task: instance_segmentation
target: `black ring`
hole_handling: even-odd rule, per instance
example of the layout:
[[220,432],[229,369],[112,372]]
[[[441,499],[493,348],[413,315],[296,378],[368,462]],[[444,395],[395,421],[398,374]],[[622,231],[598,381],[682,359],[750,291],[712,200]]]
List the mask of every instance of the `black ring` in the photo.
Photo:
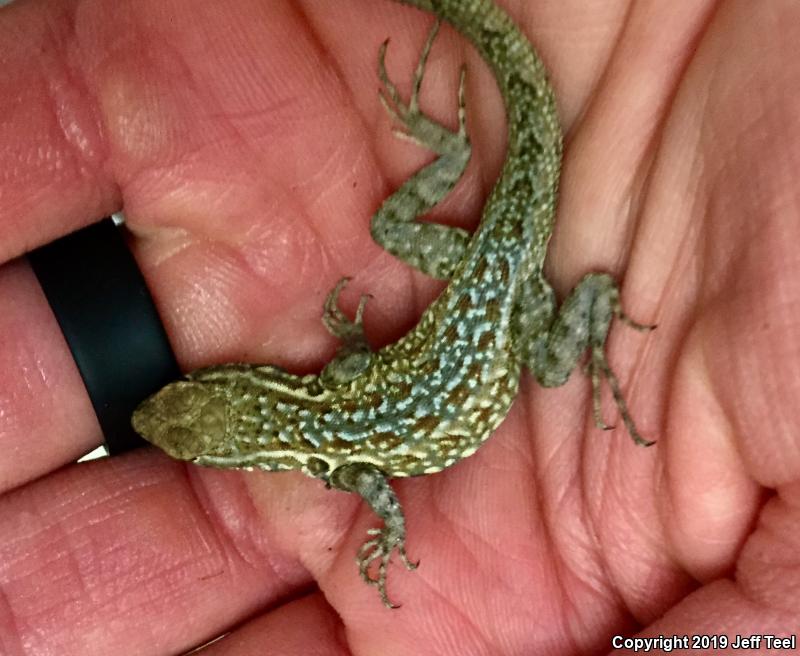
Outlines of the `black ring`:
[[28,258],[65,337],[79,370],[99,421],[110,456],[147,444],[131,429],[130,420],[132,412],[143,399],[181,374],[149,291],[123,236],[110,217],[28,253]]

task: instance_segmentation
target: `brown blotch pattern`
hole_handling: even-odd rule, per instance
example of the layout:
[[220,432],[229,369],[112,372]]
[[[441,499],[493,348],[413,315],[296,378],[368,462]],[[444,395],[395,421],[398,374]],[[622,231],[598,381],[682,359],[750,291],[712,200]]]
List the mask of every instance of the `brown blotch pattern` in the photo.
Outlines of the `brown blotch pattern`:
[[470,396],[470,391],[464,385],[457,385],[449,394],[447,398],[448,405],[463,405]]
[[469,367],[465,375],[465,379],[472,379],[478,381],[482,379],[481,373],[482,365],[478,362],[473,362]]
[[451,344],[457,340],[458,336],[458,332],[456,324],[451,323],[447,328],[443,334],[443,337],[445,341]]
[[368,449],[382,451],[390,451],[403,443],[403,439],[394,432],[378,432],[368,438],[365,442]]
[[501,280],[504,285],[508,284],[510,277],[509,265],[507,260],[502,259],[498,266],[498,270]]
[[490,423],[493,419],[496,409],[492,407],[486,407],[479,410],[477,414],[477,420],[480,425],[485,425]]
[[415,421],[412,428],[413,432],[421,431],[427,434],[435,430],[441,421],[441,418],[431,415],[427,415],[419,418]]
[[488,267],[488,264],[485,258],[481,258],[478,262],[475,268],[474,272],[474,276],[477,280],[483,277]]
[[485,309],[485,317],[487,321],[493,324],[499,323],[500,315],[500,302],[496,299],[492,299],[486,302]]
[[480,337],[477,344],[477,348],[481,351],[486,351],[490,349],[494,343],[494,334],[490,331],[485,331]]
[[470,297],[468,293],[465,293],[460,296],[456,305],[455,309],[460,312],[466,312],[472,305]]
[[346,399],[340,402],[339,407],[343,412],[351,414],[356,411],[359,407],[359,402],[355,399]]

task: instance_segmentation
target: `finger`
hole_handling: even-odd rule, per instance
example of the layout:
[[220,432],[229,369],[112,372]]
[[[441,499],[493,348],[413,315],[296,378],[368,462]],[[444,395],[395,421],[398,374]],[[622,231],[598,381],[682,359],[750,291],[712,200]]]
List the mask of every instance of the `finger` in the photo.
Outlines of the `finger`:
[[[206,471],[206,486],[197,485],[198,472],[148,451],[118,458],[72,466],[0,498],[0,632],[0,644],[14,654],[24,644],[24,653],[100,654],[121,653],[161,654],[181,652],[220,634],[264,606],[308,585],[309,577],[295,559],[289,557],[273,538],[276,532],[260,522],[241,475]],[[198,490],[210,493],[198,503]],[[224,522],[226,517],[237,517],[237,522]]]
[[3,61],[0,76],[0,179],[0,263],[119,209],[119,195],[107,162],[107,149],[101,120],[92,101],[92,89],[85,76],[86,59],[82,50],[75,48],[74,11],[78,3],[72,0],[45,3],[14,3],[0,11],[0,32],[3,36]]
[[0,457],[0,492],[17,486],[84,454],[101,441],[100,430],[80,376],[55,319],[29,266],[19,259],[0,268],[0,344],[0,371],[4,372],[0,393],[0,443],[3,447]]
[[[119,207],[119,194],[107,164],[107,151],[100,117],[92,100],[93,96],[86,72],[88,58],[76,44],[74,13],[78,3],[66,0],[48,3],[14,3],[0,11],[0,33],[14,35],[3,39],[3,65],[0,74],[0,185],[0,263],[96,220]],[[0,464],[0,491],[13,487],[84,453],[100,441],[100,433],[83,385],[58,327],[28,266],[19,260],[0,268],[0,361],[6,374],[0,389],[0,440],[4,446]]]
[[276,654],[314,654],[336,656],[348,653],[346,648],[342,643],[342,631],[341,622],[333,610],[318,596],[311,596],[294,601],[267,614],[258,617],[237,628],[228,636],[208,647],[203,652],[204,656],[248,656],[264,652],[265,641],[269,641],[269,652]]

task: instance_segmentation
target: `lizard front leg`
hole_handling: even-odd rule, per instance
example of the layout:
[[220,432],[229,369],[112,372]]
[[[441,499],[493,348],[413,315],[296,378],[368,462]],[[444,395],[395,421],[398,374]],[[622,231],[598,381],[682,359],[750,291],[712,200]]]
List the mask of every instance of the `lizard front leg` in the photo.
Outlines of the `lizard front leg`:
[[[389,608],[397,608],[389,600],[386,590],[387,570],[392,552],[397,549],[405,566],[411,571],[418,566],[407,559],[405,548],[405,520],[401,505],[385,473],[373,465],[366,463],[353,463],[338,467],[328,474],[320,476],[333,488],[356,493],[362,497],[383,522],[383,527],[368,530],[369,538],[358,551],[357,560],[361,577],[368,584],[377,587],[383,604]],[[328,330],[342,342],[337,354],[321,373],[321,380],[325,386],[334,387],[349,383],[364,373],[371,364],[372,354],[363,332],[362,315],[368,296],[362,296],[353,322],[338,308],[338,297],[349,278],[343,278],[330,293],[325,303],[323,322]],[[370,575],[370,566],[374,561],[378,562],[377,578]]]
[[320,380],[326,387],[331,388],[351,382],[369,368],[372,358],[372,352],[366,339],[363,328],[363,312],[370,296],[365,294],[361,297],[354,322],[350,320],[338,307],[339,295],[349,281],[349,277],[344,277],[337,284],[326,299],[322,321],[329,332],[341,342],[335,356],[325,367],[320,375]]

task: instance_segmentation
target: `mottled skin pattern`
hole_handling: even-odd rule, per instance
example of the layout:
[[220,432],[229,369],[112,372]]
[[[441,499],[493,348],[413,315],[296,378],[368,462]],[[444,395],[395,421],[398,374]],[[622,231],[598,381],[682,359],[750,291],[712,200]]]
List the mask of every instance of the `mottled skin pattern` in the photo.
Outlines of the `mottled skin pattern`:
[[[432,276],[450,279],[450,284],[405,337],[378,352],[371,352],[364,338],[361,321],[365,298],[352,322],[337,308],[337,298],[346,281],[341,281],[327,299],[323,321],[343,345],[320,376],[294,376],[272,366],[223,365],[192,372],[182,381],[170,384],[142,404],[133,416],[133,426],[143,437],[176,458],[214,467],[300,470],[338,489],[359,493],[384,521],[357,554],[362,579],[377,587],[384,604],[391,607],[386,591],[386,568],[395,549],[409,569],[417,567],[405,557],[405,516],[387,479],[435,473],[474,453],[505,417],[516,394],[522,366],[527,366],[543,386],[562,385],[588,347],[596,425],[605,427],[600,417],[599,382],[607,379],[627,428],[636,442],[647,445],[636,430],[603,352],[612,316],[621,316],[615,283],[606,274],[588,274],[557,311],[554,294],[541,273],[554,218],[562,145],[554,99],[542,64],[531,45],[505,13],[488,0],[401,0],[449,22],[471,41],[494,71],[508,114],[508,152],[503,171],[484,208],[481,222],[473,237],[463,230],[414,221],[451,191],[471,156],[464,120],[463,71],[459,96],[459,130],[451,131],[424,115],[416,102],[427,56],[438,27],[437,22],[421,55],[411,98],[405,103],[384,72],[385,42],[379,53],[379,76],[383,85],[381,99],[406,136],[439,155],[387,199],[372,219],[372,237],[389,251]],[[377,563],[377,577],[369,571]]]

